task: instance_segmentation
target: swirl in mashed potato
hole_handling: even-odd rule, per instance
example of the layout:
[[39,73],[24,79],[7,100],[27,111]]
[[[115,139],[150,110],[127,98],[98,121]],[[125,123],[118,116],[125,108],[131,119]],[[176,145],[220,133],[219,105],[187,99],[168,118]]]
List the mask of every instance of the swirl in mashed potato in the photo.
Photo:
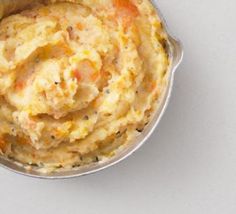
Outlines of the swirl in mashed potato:
[[68,168],[87,164],[114,155],[116,150],[130,142],[144,127],[148,123],[156,102],[161,96],[166,86],[169,63],[164,42],[167,38],[160,21],[151,3],[147,0],[83,0],[78,3],[60,3],[41,5],[37,5],[30,9],[3,19],[0,24],[0,153],[21,163],[54,169],[59,168]]

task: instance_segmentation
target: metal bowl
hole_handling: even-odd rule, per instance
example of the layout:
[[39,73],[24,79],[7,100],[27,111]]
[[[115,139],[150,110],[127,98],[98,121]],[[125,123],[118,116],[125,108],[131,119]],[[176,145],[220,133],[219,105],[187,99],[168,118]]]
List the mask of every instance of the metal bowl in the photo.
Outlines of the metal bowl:
[[[100,171],[116,164],[120,162],[129,156],[133,153],[144,144],[151,135],[159,123],[161,118],[165,111],[169,101],[171,95],[173,84],[175,71],[182,60],[183,56],[183,50],[181,42],[172,35],[168,29],[165,21],[158,8],[155,0],[151,1],[156,9],[159,16],[161,18],[164,30],[168,33],[168,44],[167,50],[171,61],[171,65],[169,69],[169,73],[168,82],[166,89],[162,97],[158,102],[158,107],[154,113],[153,118],[145,128],[143,132],[136,138],[126,147],[121,151],[117,152],[115,156],[106,160],[106,161],[90,164],[89,165],[73,169],[50,173],[51,174],[43,174],[36,170],[32,169],[28,169],[24,166],[12,160],[6,159],[0,156],[0,166],[8,169],[14,172],[24,175],[38,178],[51,179],[60,179],[77,177],[90,174],[96,172]],[[15,0],[4,0],[0,4],[0,18],[9,14],[17,10],[22,10],[29,3],[33,0],[25,0],[21,1]],[[11,8],[10,11],[2,9],[3,8],[2,4],[9,4],[9,2],[15,2],[15,7],[13,8],[3,6],[6,8]]]

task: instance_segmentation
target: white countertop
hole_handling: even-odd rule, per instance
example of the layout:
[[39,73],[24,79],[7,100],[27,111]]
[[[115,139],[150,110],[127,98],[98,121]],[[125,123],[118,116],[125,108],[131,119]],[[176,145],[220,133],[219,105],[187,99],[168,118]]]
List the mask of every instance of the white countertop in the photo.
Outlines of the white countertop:
[[120,164],[104,171],[90,176],[69,180],[48,181],[29,178],[12,173],[0,168],[0,214],[7,214],[46,214],[50,213],[63,214],[121,214],[125,213],[133,214],[236,214],[236,41],[236,0],[223,1],[217,0],[158,0],[159,6],[173,32],[183,41],[185,48],[184,60],[177,72],[175,82],[173,95],[169,106],[158,128],[150,139],[137,153]]

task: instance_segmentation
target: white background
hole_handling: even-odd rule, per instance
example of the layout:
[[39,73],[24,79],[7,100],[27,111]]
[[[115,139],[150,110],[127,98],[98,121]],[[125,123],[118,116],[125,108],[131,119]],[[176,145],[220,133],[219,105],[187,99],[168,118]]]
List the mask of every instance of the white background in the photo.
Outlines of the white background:
[[158,4],[174,34],[184,42],[185,54],[184,60],[177,72],[175,82],[173,95],[169,106],[158,128],[150,139],[137,153],[120,164],[97,174],[85,177],[69,180],[50,181],[29,178],[14,174],[4,169],[0,169],[0,214],[46,214],[50,213],[63,214],[75,214],[79,213],[88,214],[133,214],[236,214],[236,208],[236,57],[236,0],[159,0]]

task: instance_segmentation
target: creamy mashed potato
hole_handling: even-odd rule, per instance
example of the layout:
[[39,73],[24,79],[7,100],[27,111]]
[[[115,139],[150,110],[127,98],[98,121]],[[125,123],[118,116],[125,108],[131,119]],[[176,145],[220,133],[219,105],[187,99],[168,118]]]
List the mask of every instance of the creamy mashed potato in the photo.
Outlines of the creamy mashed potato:
[[1,21],[0,26],[0,153],[4,156],[25,164],[42,167],[52,170],[60,168],[70,168],[96,162],[113,155],[117,149],[128,144],[132,139],[138,135],[149,121],[156,104],[164,92],[167,82],[169,62],[165,47],[166,35],[162,28],[160,20],[149,0],[82,0],[75,3],[46,3],[42,5],[37,5],[16,15],[9,16]]

